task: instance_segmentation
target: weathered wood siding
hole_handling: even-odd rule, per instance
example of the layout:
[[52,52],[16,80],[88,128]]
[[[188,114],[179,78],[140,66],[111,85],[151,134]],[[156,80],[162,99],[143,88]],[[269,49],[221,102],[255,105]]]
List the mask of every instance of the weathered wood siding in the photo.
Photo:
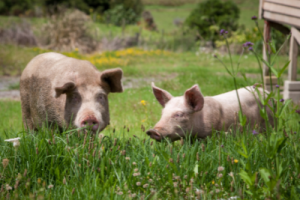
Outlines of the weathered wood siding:
[[295,27],[300,28],[300,0],[260,0],[259,17],[269,21],[272,21],[277,22],[283,24],[287,24]]

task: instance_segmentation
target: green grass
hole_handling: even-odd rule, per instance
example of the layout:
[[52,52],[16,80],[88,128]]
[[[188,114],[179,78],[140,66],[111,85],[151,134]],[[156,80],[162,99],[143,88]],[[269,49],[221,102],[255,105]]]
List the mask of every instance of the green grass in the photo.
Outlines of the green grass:
[[22,128],[22,122],[21,107],[20,102],[16,101],[0,101],[0,109],[1,107],[0,116],[1,119],[0,124],[0,137],[8,138],[11,137],[16,136]]
[[[299,195],[300,183],[297,177],[300,172],[298,162],[300,158],[297,142],[299,138],[299,117],[291,110],[287,110],[288,117],[296,120],[289,123],[296,133],[287,132],[286,136],[279,132],[271,137],[262,134],[255,136],[251,134],[252,130],[245,130],[244,134],[238,133],[235,136],[221,132],[204,141],[197,141],[192,145],[188,142],[172,144],[154,142],[147,137],[145,141],[141,136],[145,133],[141,130],[128,129],[121,126],[115,131],[107,129],[105,133],[107,136],[101,139],[96,135],[79,135],[76,131],[59,134],[47,129],[41,129],[38,133],[30,134],[25,133],[21,135],[20,146],[16,149],[10,144],[0,139],[0,158],[10,160],[7,168],[0,166],[1,176],[0,183],[6,185],[14,186],[14,190],[9,192],[5,190],[0,194],[2,198],[7,197],[8,193],[12,198],[29,199],[35,195],[40,198],[53,199],[132,199],[132,195],[136,195],[136,199],[191,199],[202,196],[207,199],[226,198],[242,195],[246,198],[254,199],[246,191],[253,191],[253,186],[258,194],[255,199],[264,199],[268,196],[280,195],[286,199],[296,199]],[[126,120],[130,121],[132,116],[128,113]],[[219,166],[223,166],[224,170],[217,171]],[[133,132],[138,138],[130,136]],[[255,173],[259,174],[255,182]],[[18,187],[13,185],[18,181]]]
[[[243,133],[230,134],[223,131],[214,133],[211,138],[191,144],[187,141],[181,145],[179,141],[173,144],[153,142],[144,132],[143,127],[147,129],[153,126],[160,118],[161,108],[154,98],[149,84],[141,83],[140,88],[125,90],[122,94],[109,94],[111,124],[102,132],[106,137],[100,141],[98,135],[78,135],[76,131],[57,133],[45,128],[33,133],[24,130],[22,126],[20,102],[0,101],[0,149],[0,159],[9,159],[8,167],[0,166],[0,184],[13,186],[18,182],[18,186],[9,192],[5,190],[0,194],[2,199],[8,195],[13,198],[28,199],[34,196],[50,199],[131,199],[133,194],[139,199],[192,199],[200,195],[199,190],[203,191],[202,197],[207,199],[226,198],[243,195],[247,198],[256,199],[262,199],[279,195],[287,199],[295,199],[299,196],[300,182],[296,177],[300,174],[298,163],[300,158],[297,142],[300,138],[299,115],[295,113],[296,107],[288,106],[280,119],[280,129],[270,135],[260,134],[256,136],[252,135],[252,130],[244,129]],[[130,59],[128,65],[122,67],[125,77],[142,78],[160,78],[156,85],[165,89],[175,96],[182,95],[186,89],[197,83],[205,96],[215,95],[234,89],[233,81],[220,63],[215,60],[212,55],[188,53],[170,53],[164,56],[158,55],[123,57],[122,59]],[[241,70],[252,74],[248,84],[239,75],[238,79],[239,86],[259,82],[259,72],[255,57],[250,54],[241,58]],[[20,146],[17,150],[10,144],[2,140],[17,136],[21,137]],[[288,57],[278,57],[275,68],[280,68],[287,62]],[[228,65],[230,61],[227,55],[221,59]],[[239,60],[239,56],[233,56],[234,64]],[[219,166],[224,167],[224,171],[217,172]],[[141,105],[140,100],[146,100],[146,105]],[[234,176],[228,176],[231,171]],[[101,71],[105,68],[98,66]],[[74,52],[73,56],[80,56]]]

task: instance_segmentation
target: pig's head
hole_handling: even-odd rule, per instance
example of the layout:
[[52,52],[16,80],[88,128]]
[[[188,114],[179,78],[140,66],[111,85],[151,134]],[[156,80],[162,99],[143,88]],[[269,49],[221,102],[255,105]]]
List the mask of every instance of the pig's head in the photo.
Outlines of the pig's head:
[[123,90],[121,82],[122,74],[122,70],[118,68],[114,69],[106,70],[101,73],[95,70],[92,73],[87,71],[85,72],[72,74],[68,79],[64,81],[60,81],[60,86],[54,88],[55,92],[55,98],[65,99],[64,115],[64,119],[67,124],[67,126],[77,128],[88,129],[94,133],[102,131],[110,122],[108,100],[108,94],[111,92],[122,92]]
[[204,99],[197,84],[185,91],[184,96],[174,97],[168,92],[155,86],[152,82],[152,87],[154,95],[163,108],[162,113],[161,119],[157,123],[153,129],[149,129],[146,133],[152,138],[160,142],[164,138],[169,138],[172,142],[186,136],[187,133],[191,133],[193,128],[193,113],[200,111],[203,107],[204,103]]

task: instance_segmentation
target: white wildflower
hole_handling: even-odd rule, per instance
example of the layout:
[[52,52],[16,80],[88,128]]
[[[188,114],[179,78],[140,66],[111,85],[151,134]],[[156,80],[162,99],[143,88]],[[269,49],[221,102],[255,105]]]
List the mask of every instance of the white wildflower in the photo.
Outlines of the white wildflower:
[[14,147],[19,147],[20,146],[20,142],[18,141],[22,138],[18,137],[17,138],[13,138],[5,140],[7,142],[12,142]]

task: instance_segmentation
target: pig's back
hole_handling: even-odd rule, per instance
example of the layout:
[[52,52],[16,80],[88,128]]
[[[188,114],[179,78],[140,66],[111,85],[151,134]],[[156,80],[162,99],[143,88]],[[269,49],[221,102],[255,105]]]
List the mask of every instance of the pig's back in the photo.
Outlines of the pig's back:
[[56,62],[64,58],[66,58],[67,57],[63,55],[58,53],[50,52],[48,53],[44,53],[39,55],[35,57],[28,63],[26,67],[23,71],[21,76],[21,80],[24,79],[29,78],[33,75],[38,76],[41,74],[47,74],[50,70],[51,72],[51,66],[53,66],[55,62]]
[[[238,89],[238,92],[243,112],[251,122],[251,124],[252,124],[261,120],[261,118],[259,112],[259,107],[253,93],[251,92],[255,91],[250,87],[247,87],[247,89],[244,88]],[[235,90],[229,92],[215,96],[211,97],[220,103],[222,111],[225,114],[224,119],[226,122],[229,118],[230,120],[227,122],[230,124],[233,118],[232,116],[236,116],[235,115],[236,112],[237,114],[240,109],[239,104]],[[261,92],[262,92],[260,88],[259,90]]]
[[[211,97],[218,101],[224,105],[231,105],[231,104],[239,106],[237,97],[236,90],[234,90],[229,92],[214,96]],[[254,95],[252,93],[253,91],[253,89],[251,87],[247,87],[247,89],[244,88],[238,89],[238,92],[240,100],[242,103],[243,104],[249,105],[249,106],[256,102],[255,101]],[[250,92],[251,90],[252,92]]]

